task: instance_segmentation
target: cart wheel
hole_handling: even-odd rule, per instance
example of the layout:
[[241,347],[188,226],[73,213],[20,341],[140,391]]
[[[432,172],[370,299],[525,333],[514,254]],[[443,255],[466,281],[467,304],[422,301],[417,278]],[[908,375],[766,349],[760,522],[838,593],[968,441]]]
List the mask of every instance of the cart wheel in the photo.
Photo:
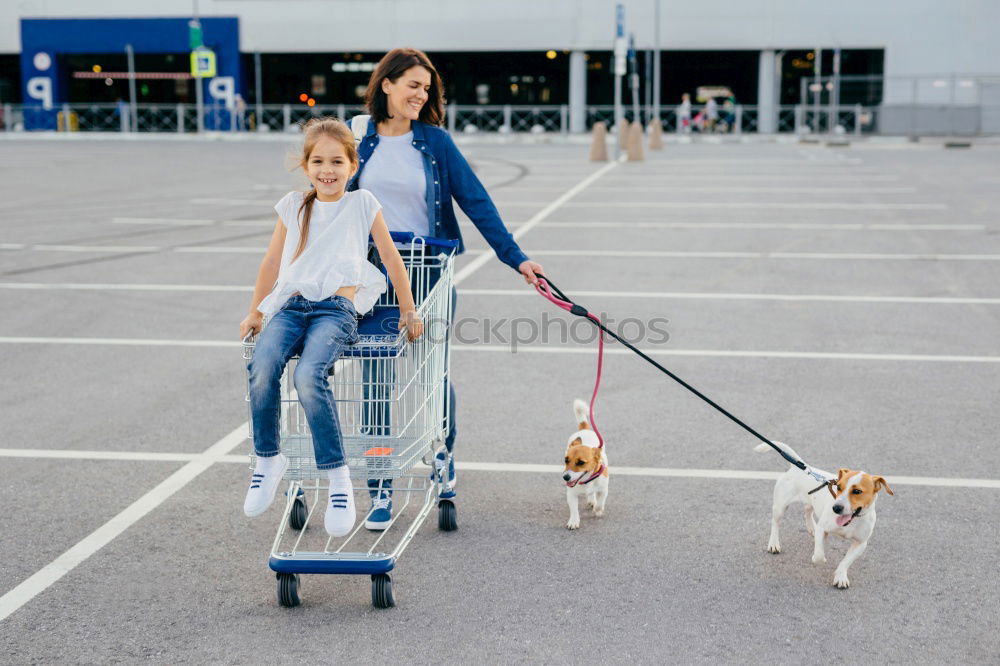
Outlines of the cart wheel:
[[277,592],[279,604],[284,607],[296,607],[302,603],[298,594],[298,586],[300,581],[299,574],[277,573]]
[[308,516],[307,507],[304,499],[299,497],[294,500],[290,513],[289,520],[289,525],[296,530],[300,530],[304,528]]
[[439,506],[438,525],[440,530],[445,531],[453,531],[457,530],[457,513],[454,503],[449,499],[439,500]]
[[379,608],[387,608],[394,607],[395,603],[392,591],[392,584],[390,575],[384,574],[375,574],[371,576],[372,580],[372,602],[374,607]]

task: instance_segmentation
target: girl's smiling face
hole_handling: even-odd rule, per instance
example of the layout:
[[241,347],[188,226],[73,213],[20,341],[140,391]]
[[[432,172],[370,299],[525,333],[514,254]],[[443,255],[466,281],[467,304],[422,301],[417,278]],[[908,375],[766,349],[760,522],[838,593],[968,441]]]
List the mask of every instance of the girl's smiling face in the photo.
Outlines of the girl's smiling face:
[[431,74],[424,66],[416,65],[408,69],[393,82],[387,78],[382,81],[382,90],[386,94],[389,114],[395,119],[418,120],[420,112],[428,100],[431,83]]
[[308,157],[305,166],[306,175],[316,191],[318,200],[326,202],[339,200],[343,196],[347,183],[356,170],[356,165],[351,162],[342,143],[334,138],[324,136],[319,138]]

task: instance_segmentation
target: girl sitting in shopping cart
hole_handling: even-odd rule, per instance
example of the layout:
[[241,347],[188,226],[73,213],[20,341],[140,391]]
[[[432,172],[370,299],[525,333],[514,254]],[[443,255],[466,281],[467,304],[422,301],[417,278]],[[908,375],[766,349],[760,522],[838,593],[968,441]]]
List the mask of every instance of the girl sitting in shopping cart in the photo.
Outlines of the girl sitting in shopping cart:
[[[335,537],[351,532],[356,518],[353,492],[345,457],[336,407],[327,382],[328,370],[337,360],[345,346],[357,341],[357,317],[369,311],[387,287],[384,275],[367,260],[369,233],[374,241],[396,293],[400,310],[400,322],[411,342],[422,334],[423,324],[416,313],[407,272],[383,218],[379,202],[368,190],[344,191],[359,164],[353,134],[341,121],[323,116],[305,124],[303,153],[299,164],[313,186],[309,192],[290,192],[275,205],[279,218],[258,273],[249,313],[240,325],[241,338],[260,332],[249,368],[249,395],[256,462],[243,509],[250,518],[264,513],[271,503],[290,461],[279,450],[280,379],[291,356],[300,356],[292,378],[312,435],[317,468],[328,471],[330,485],[325,517],[325,530]],[[263,315],[270,317],[267,327],[263,327]]]

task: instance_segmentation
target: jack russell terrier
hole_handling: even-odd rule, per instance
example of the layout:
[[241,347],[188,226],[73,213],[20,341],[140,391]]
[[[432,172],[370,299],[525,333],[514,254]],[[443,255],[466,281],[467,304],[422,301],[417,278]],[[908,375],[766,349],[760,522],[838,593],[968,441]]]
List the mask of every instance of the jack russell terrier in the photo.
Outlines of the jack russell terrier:
[[570,517],[566,527],[572,531],[580,527],[580,517],[578,503],[580,497],[586,497],[588,506],[592,508],[594,516],[599,517],[603,515],[608,492],[609,472],[607,454],[597,435],[591,427],[588,416],[589,408],[587,404],[578,399],[573,402],[579,430],[570,437],[565,456],[565,470],[563,476],[567,489],[566,495],[570,510]]
[[[835,571],[833,583],[839,589],[849,588],[848,568],[865,551],[876,522],[875,502],[879,491],[884,488],[890,495],[894,494],[884,478],[842,467],[836,476],[815,468],[813,470],[831,479],[825,489],[821,486],[816,493],[816,480],[797,467],[792,466],[778,479],[774,487],[771,528],[767,550],[771,553],[780,553],[779,522],[788,506],[796,501],[805,503],[806,530],[814,537],[813,563],[825,563],[824,540],[827,534],[834,534],[850,541],[850,547]],[[801,459],[791,448],[780,442],[774,443],[790,456]],[[769,445],[761,444],[755,447],[755,451],[762,452],[770,450]]]

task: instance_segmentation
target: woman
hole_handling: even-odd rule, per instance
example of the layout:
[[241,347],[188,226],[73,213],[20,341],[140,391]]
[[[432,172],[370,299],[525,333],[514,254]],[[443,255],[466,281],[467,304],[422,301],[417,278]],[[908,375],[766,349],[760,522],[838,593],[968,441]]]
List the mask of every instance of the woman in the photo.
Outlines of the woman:
[[[442,81],[426,54],[414,48],[393,49],[384,56],[371,76],[365,99],[370,116],[366,131],[358,144],[359,169],[348,187],[349,191],[361,188],[371,191],[382,204],[385,219],[390,231],[408,231],[419,235],[458,240],[458,254],[465,250],[452,203],[452,197],[472,221],[501,261],[522,274],[527,283],[536,284],[535,273],[543,273],[542,266],[528,259],[506,228],[488,194],[447,132],[440,127],[445,117]],[[445,443],[449,455],[438,454],[439,467],[448,469],[442,498],[454,497],[455,474],[452,453],[455,437],[455,394],[453,386],[449,386],[449,433]],[[378,482],[369,481],[374,507],[365,525],[370,529],[385,529],[391,521],[391,492],[379,489]],[[389,426],[383,415],[372,427]]]

